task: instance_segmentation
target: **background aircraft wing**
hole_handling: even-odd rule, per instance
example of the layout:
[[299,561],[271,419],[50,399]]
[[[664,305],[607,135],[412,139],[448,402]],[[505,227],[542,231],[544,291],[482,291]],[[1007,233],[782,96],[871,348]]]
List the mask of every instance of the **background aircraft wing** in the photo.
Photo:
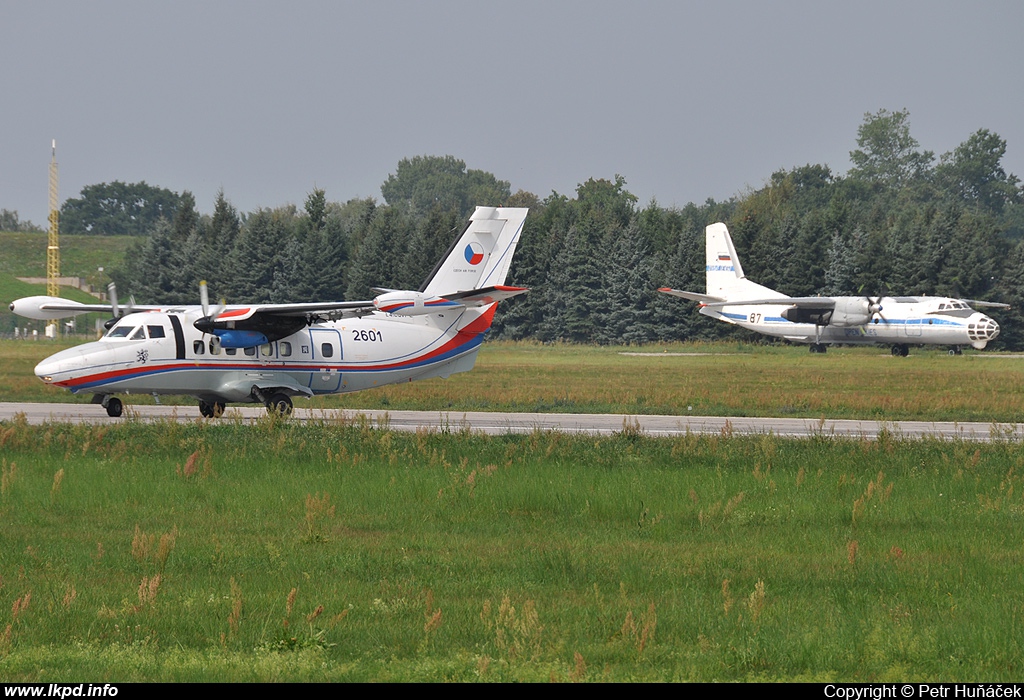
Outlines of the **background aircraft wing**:
[[738,305],[767,305],[794,306],[801,308],[823,310],[835,309],[836,299],[832,297],[778,297],[763,299],[736,299],[728,301],[722,301],[705,304],[709,307],[716,308]]
[[665,287],[658,290],[660,292],[690,300],[708,304],[718,302],[725,302],[724,298],[693,292],[678,290]]
[[982,308],[982,307],[1003,309],[1007,309],[1011,308],[1010,304],[977,300],[965,299],[960,300],[973,307],[977,307]]

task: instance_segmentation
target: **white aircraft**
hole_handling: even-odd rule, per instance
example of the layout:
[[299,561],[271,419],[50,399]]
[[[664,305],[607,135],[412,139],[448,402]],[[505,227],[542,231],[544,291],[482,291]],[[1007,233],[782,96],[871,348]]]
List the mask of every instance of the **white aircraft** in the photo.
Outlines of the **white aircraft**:
[[716,223],[706,227],[706,294],[663,288],[661,292],[699,302],[702,314],[761,333],[801,343],[810,343],[810,352],[825,353],[828,344],[890,344],[893,356],[908,356],[910,345],[948,345],[950,354],[961,354],[960,345],[982,349],[999,334],[999,325],[992,319],[970,307],[1010,308],[1005,304],[929,296],[897,297],[838,296],[792,297],[747,280],[725,223]]
[[483,338],[491,324],[497,302],[528,290],[504,284],[528,209],[477,207],[469,222],[419,291],[375,289],[380,295],[368,301],[218,306],[210,310],[205,282],[201,284],[200,306],[146,307],[121,307],[114,296],[109,304],[85,304],[48,296],[22,298],[9,305],[14,314],[45,321],[93,311],[113,312],[115,322],[102,339],[56,353],[35,366],[35,374],[45,382],[78,392],[91,392],[112,418],[122,415],[122,403],[114,394],[190,395],[198,399],[202,416],[219,417],[228,402],[261,402],[273,413],[291,413],[292,397],[351,392],[388,384],[449,375],[472,369]]

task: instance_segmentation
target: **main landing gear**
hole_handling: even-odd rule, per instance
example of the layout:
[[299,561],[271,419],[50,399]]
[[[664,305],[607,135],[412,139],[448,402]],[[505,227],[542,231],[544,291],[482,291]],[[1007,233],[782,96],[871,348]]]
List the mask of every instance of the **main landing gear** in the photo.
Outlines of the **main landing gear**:
[[199,402],[199,410],[202,416],[208,418],[220,418],[223,414],[226,408],[225,403],[217,401],[212,403],[208,403],[201,400]]
[[891,352],[892,356],[897,357],[907,357],[909,354],[909,346],[906,344],[895,344],[891,346]]
[[269,393],[262,390],[256,386],[252,386],[251,393],[254,398],[264,403],[269,414],[283,417],[291,414],[293,410],[293,406],[291,398],[288,394],[280,391]]
[[824,354],[827,350],[827,345],[819,343],[814,343],[809,346],[809,351],[812,353],[817,353]]
[[267,410],[269,414],[283,417],[291,414],[293,410],[293,406],[291,398],[287,394],[281,393],[275,393],[270,398],[266,404]]
[[123,411],[123,406],[121,401],[115,397],[107,397],[103,404],[108,415],[113,418],[117,418],[121,416]]

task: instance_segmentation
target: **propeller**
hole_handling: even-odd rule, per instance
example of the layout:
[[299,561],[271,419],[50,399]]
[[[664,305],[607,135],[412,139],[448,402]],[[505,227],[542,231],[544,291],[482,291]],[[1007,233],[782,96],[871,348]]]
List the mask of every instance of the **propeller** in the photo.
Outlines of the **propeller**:
[[864,296],[868,304],[868,312],[871,317],[873,322],[877,324],[880,320],[884,323],[888,323],[887,319],[881,313],[883,309],[881,302],[883,297],[879,296],[873,298],[870,296]]
[[209,297],[207,283],[204,279],[200,283],[200,292],[201,304],[204,318],[212,320],[216,318],[223,311],[226,306],[226,299],[222,298],[217,306],[211,312],[209,309]]
[[211,311],[209,303],[209,297],[208,286],[206,280],[200,280],[200,299],[203,317],[195,322],[195,327],[204,333],[209,333],[214,319],[223,311],[226,306],[226,300],[222,298],[217,306]]
[[115,283],[112,280],[108,285],[108,298],[111,304],[112,318],[108,320],[104,323],[104,327],[108,330],[114,326],[123,315],[131,314],[135,305],[135,301],[133,296],[129,296],[129,301],[124,312],[118,302],[117,292]]

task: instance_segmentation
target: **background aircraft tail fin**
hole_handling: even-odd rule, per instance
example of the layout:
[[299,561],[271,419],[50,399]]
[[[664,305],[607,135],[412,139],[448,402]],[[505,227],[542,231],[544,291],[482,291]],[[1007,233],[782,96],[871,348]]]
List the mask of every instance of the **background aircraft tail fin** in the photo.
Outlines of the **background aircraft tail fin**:
[[748,280],[745,275],[726,225],[721,222],[706,226],[706,294],[730,301],[739,301],[746,299],[781,297],[785,295]]
[[504,285],[515,249],[520,237],[528,208],[477,207],[468,224],[441,261],[423,284],[419,291],[427,295],[443,296],[460,292]]

